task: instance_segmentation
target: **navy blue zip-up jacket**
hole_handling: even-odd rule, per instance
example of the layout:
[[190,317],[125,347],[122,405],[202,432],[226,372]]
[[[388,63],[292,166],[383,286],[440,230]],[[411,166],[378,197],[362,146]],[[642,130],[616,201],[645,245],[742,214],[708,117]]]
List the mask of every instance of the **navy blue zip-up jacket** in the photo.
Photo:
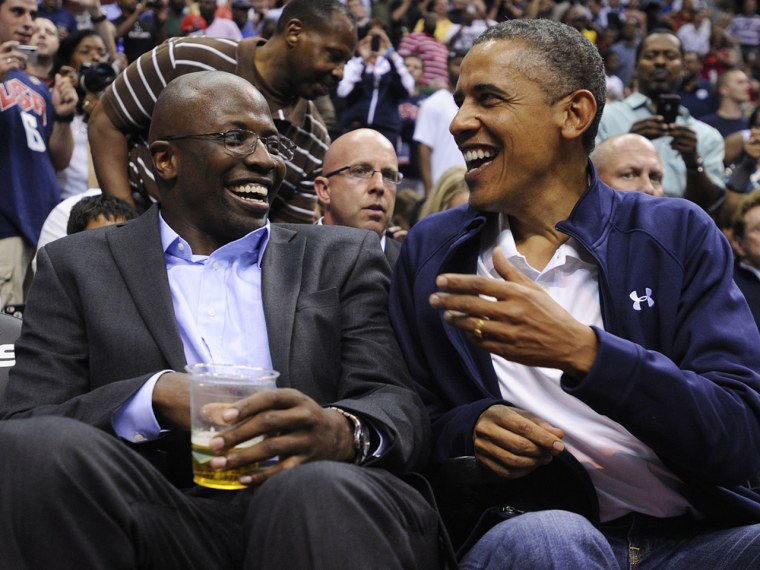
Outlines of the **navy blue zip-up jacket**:
[[[594,329],[598,339],[598,354],[591,370],[580,382],[563,376],[562,389],[620,424],[655,451],[661,460],[684,481],[683,495],[708,518],[731,525],[760,521],[760,497],[743,485],[760,470],[760,336],[746,302],[732,279],[732,253],[726,240],[705,212],[683,199],[655,199],[636,192],[617,192],[598,180],[592,168],[591,188],[580,198],[569,218],[557,224],[557,229],[577,239],[596,259],[604,330]],[[436,290],[435,277],[441,273],[475,273],[481,234],[489,215],[462,207],[423,220],[408,233],[395,269],[390,298],[391,318],[414,381],[430,413],[434,432],[433,461],[440,462],[453,457],[474,454],[472,437],[475,424],[483,410],[502,402],[490,354],[469,344],[464,333],[444,322],[441,312],[431,308],[427,298]],[[561,490],[569,478],[587,489],[589,503],[598,515],[593,488],[584,469],[566,450],[554,461],[560,466],[555,488]]]

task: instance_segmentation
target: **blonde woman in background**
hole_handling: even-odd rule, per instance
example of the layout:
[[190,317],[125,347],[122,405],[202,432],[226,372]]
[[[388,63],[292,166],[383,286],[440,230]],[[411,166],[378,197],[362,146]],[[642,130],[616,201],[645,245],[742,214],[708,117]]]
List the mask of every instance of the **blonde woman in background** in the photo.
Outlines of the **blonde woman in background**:
[[419,217],[420,220],[431,214],[439,212],[459,206],[467,203],[469,198],[469,191],[464,178],[466,171],[466,166],[457,165],[446,170],[441,176],[423,205]]

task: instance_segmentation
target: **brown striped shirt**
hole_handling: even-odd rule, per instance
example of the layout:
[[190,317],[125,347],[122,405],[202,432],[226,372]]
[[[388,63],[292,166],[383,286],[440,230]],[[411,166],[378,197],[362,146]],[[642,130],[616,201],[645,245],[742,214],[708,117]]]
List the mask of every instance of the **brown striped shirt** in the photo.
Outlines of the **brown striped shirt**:
[[282,106],[253,65],[255,49],[263,40],[249,39],[240,41],[202,37],[188,38],[171,38],[142,56],[128,67],[107,90],[101,101],[105,111],[114,125],[130,138],[130,184],[143,194],[157,195],[152,168],[146,141],[152,113],[159,93],[173,79],[183,74],[207,70],[217,70],[236,74],[258,88],[268,101],[275,124],[281,134],[291,139],[297,147],[293,159],[287,162],[286,176],[273,203],[270,218],[275,222],[313,223],[316,200],[313,180],[321,171],[322,161],[330,141],[324,122],[312,102],[299,98],[292,105]]

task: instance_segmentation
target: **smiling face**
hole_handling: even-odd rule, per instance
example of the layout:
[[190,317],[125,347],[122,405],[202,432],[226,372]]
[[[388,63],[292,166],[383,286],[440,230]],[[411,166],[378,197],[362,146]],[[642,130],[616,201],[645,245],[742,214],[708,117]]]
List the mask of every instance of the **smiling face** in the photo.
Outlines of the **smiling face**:
[[289,22],[285,33],[289,43],[288,66],[291,71],[287,80],[290,84],[286,91],[310,100],[328,94],[342,80],[345,62],[352,57],[356,44],[356,30],[350,19],[343,12],[335,11],[333,20],[328,28],[320,29],[316,28],[306,29],[297,21]]
[[175,97],[161,105],[161,97],[154,113],[154,122],[159,121],[151,130],[151,147],[162,187],[161,194],[162,212],[168,224],[189,242],[195,253],[206,254],[263,226],[266,222],[270,202],[284,175],[286,163],[269,155],[265,144],[258,142],[254,152],[246,156],[239,156],[226,149],[221,139],[193,138],[161,143],[161,136],[222,132],[232,129],[246,129],[265,137],[278,134],[265,98],[248,83],[237,77],[215,71],[195,79],[191,73],[182,84],[181,97]]
[[683,58],[679,39],[674,34],[664,33],[656,33],[645,37],[644,42],[636,68],[639,90],[653,100],[660,94],[675,93],[682,80],[684,72]]
[[531,193],[550,172],[553,164],[558,163],[562,153],[560,143],[561,110],[558,104],[551,104],[542,86],[536,81],[529,78],[524,71],[526,47],[521,41],[503,40],[491,40],[474,46],[462,62],[461,72],[454,97],[460,109],[451,123],[450,129],[465,158],[468,168],[465,178],[470,189],[470,205],[479,210],[498,212],[507,212],[520,201],[530,200]]
[[[330,225],[340,225],[366,229],[382,235],[388,225],[394,209],[397,188],[395,184],[385,182],[380,172],[375,172],[370,179],[352,178],[346,171],[329,177],[319,176],[315,181],[315,190],[324,209],[324,223]],[[323,172],[329,173],[347,166],[363,165],[372,171],[388,170],[398,173],[398,160],[394,147],[382,134],[370,129],[359,129],[345,134],[334,141],[328,150],[324,160]]]
[[38,10],[36,0],[5,0],[0,6],[0,43],[11,41],[17,41],[24,45],[30,44],[35,28],[34,20],[37,16]]

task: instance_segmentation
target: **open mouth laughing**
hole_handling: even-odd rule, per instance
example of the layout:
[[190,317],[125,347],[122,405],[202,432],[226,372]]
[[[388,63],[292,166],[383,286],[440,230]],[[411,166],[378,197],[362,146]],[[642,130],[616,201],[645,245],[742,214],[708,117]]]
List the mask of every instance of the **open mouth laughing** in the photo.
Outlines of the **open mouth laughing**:
[[268,195],[268,188],[258,183],[244,183],[228,186],[227,189],[240,200],[253,206],[261,206],[268,207],[268,203],[267,199]]
[[493,149],[485,148],[480,148],[476,149],[462,150],[468,172],[478,169],[489,163],[497,156],[498,152]]

